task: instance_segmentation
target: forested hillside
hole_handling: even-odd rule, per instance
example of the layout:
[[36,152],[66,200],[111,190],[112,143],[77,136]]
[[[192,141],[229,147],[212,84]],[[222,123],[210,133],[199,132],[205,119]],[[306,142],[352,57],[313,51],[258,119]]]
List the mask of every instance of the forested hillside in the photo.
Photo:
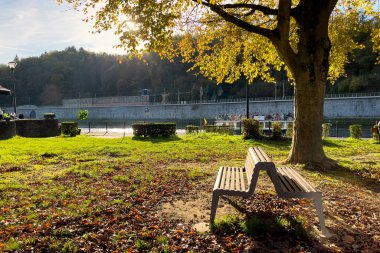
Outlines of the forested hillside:
[[[187,72],[191,65],[183,64],[179,58],[172,62],[160,59],[158,55],[151,53],[147,55],[141,60],[135,58],[131,60],[126,57],[103,54],[97,54],[73,47],[69,47],[63,51],[57,51],[46,53],[38,57],[32,57],[19,60],[15,72],[17,88],[18,105],[28,104],[41,105],[60,105],[63,98],[69,98],[115,96],[130,96],[141,95],[144,89],[149,89],[152,101],[161,101],[164,93],[169,94],[167,99],[172,101],[183,100],[199,100],[201,96],[203,100],[208,99],[241,98],[245,97],[246,91],[246,80],[241,80],[232,85],[228,84],[217,85],[212,81],[206,79],[194,72]],[[371,42],[368,33],[358,33],[357,40],[367,46],[363,49],[350,56],[352,62],[347,65],[347,77],[339,79],[334,85],[328,84],[327,93],[371,92],[380,91],[380,65],[375,64],[377,56],[371,50]],[[250,90],[250,97],[274,97],[276,92],[277,97],[292,95],[293,90],[284,73],[278,72],[274,74],[277,80],[277,85],[264,83],[257,79]],[[11,76],[6,65],[0,65],[0,85],[9,88],[13,87]],[[0,101],[2,105],[11,104],[11,98],[2,96]]]

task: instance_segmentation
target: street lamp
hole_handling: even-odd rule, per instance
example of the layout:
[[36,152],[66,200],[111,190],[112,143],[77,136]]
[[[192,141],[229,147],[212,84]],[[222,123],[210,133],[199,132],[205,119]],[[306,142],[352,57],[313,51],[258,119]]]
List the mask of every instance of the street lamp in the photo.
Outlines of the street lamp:
[[16,61],[12,61],[8,63],[8,66],[12,73],[13,81],[13,105],[15,117],[17,115],[16,104],[16,83],[14,73],[14,71],[17,65],[17,62]]
[[249,113],[249,83],[247,79],[246,82],[246,118],[248,119],[250,118]]

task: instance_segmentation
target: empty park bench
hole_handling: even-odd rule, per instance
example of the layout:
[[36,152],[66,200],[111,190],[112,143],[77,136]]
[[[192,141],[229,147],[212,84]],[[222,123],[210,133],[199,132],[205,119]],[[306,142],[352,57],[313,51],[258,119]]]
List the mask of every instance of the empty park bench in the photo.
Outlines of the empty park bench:
[[218,205],[219,197],[224,195],[227,196],[238,196],[246,198],[252,196],[255,190],[260,171],[263,170],[267,172],[275,188],[277,195],[281,198],[302,198],[313,199],[319,220],[320,224],[320,228],[323,233],[327,233],[323,211],[322,196],[321,192],[317,192],[302,176],[290,167],[282,167],[276,168],[274,164],[265,152],[259,147],[249,148],[245,163],[245,167],[241,168],[235,167],[220,167],[213,190],[212,197],[211,213],[210,222],[213,223],[216,215],[216,210]]

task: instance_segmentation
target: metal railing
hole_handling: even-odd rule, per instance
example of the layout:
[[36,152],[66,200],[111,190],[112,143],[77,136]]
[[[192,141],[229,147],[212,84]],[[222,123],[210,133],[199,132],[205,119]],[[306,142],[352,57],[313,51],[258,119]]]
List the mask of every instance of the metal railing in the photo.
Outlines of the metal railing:
[[[179,101],[169,101],[165,103],[159,102],[150,102],[149,105],[156,105],[169,104],[167,105],[176,104],[199,104],[222,103],[239,103],[246,102],[246,98],[238,98],[234,99],[225,99],[203,100],[199,100],[183,101],[179,103],[177,102]],[[358,93],[336,94],[326,94],[325,97],[326,99],[341,98],[347,98],[370,97],[380,97],[380,92],[372,92],[370,93]],[[260,101],[290,101],[294,100],[294,96],[286,96],[282,97],[265,97],[249,98],[250,103],[251,102]]]
[[[239,103],[246,102],[246,98],[236,98],[234,99],[225,99],[203,100],[198,100],[182,101],[178,102],[178,100],[174,101],[168,101],[164,103],[162,102],[149,102],[133,103],[133,105],[167,105],[190,104],[201,104],[224,103]],[[380,97],[380,92],[372,92],[370,93],[357,93],[335,94],[326,94],[325,97],[326,99],[343,98],[349,98],[372,97]],[[279,97],[261,97],[249,98],[249,102],[270,101],[290,101],[294,100],[294,96],[283,96]],[[132,105],[126,102],[125,104],[119,103],[114,104],[111,103],[107,104],[100,105],[102,104],[93,105],[96,106],[115,106]],[[11,102],[3,100],[0,104],[0,107],[11,107]],[[27,103],[22,103],[21,98],[18,105],[22,106],[24,104],[29,104]]]

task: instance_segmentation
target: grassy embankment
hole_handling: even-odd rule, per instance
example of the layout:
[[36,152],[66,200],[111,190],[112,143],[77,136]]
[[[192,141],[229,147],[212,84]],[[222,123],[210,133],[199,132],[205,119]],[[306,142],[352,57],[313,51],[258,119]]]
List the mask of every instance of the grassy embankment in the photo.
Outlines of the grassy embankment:
[[[289,141],[275,142],[243,141],[241,137],[206,134],[200,134],[166,139],[103,139],[81,136],[74,138],[63,138],[29,139],[17,137],[6,141],[1,141],[0,158],[0,251],[19,251],[35,249],[39,250],[73,252],[80,249],[86,251],[100,251],[105,249],[158,250],[178,250],[186,244],[190,249],[196,244],[208,251],[222,247],[230,251],[234,246],[222,240],[215,248],[206,249],[211,243],[207,242],[210,238],[195,234],[189,228],[175,229],[178,222],[155,216],[156,207],[169,198],[178,198],[194,190],[207,188],[211,189],[217,168],[222,165],[242,166],[248,146],[259,145],[277,162],[286,159],[290,146]],[[333,186],[346,182],[377,192],[380,178],[380,146],[369,141],[345,140],[334,140],[330,139],[325,141],[325,151],[331,157],[338,160],[342,168],[335,171],[302,171],[314,184],[322,181]],[[252,237],[247,225],[241,231]],[[288,221],[279,221],[289,227]],[[188,237],[187,244],[180,240]],[[313,247],[305,243],[303,247]]]

